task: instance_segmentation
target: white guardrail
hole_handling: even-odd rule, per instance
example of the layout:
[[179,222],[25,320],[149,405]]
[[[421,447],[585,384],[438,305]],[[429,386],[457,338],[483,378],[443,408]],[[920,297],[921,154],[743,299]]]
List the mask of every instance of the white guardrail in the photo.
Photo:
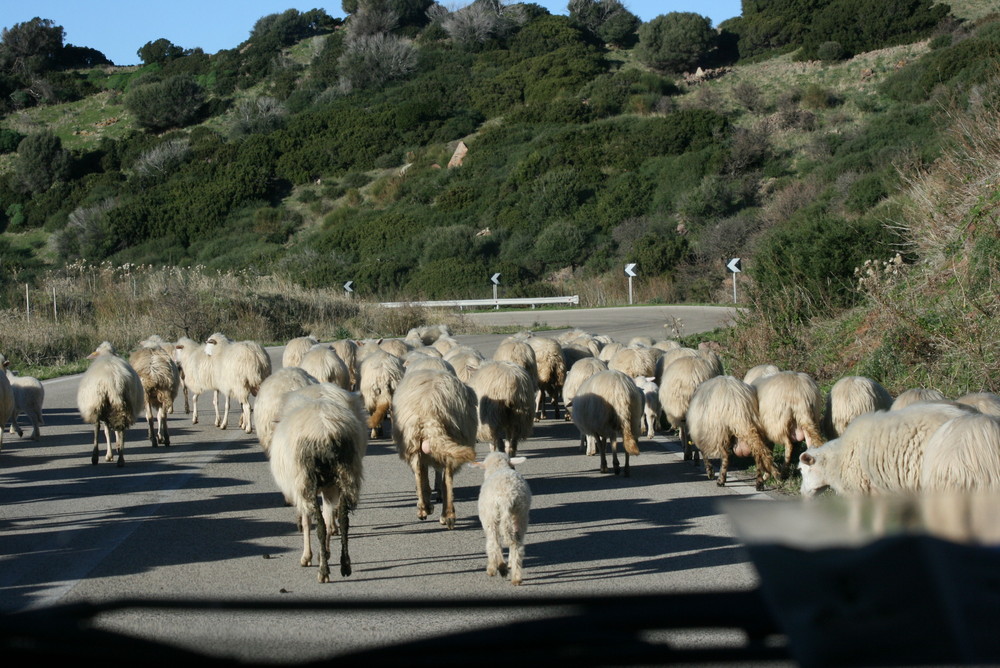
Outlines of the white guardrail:
[[534,308],[540,305],[565,304],[579,305],[579,295],[570,296],[529,298],[497,298],[457,300],[431,301],[385,302],[379,304],[384,307],[395,308],[406,306],[439,307],[457,307],[461,309],[468,307],[492,307],[498,309],[502,306],[530,306]]

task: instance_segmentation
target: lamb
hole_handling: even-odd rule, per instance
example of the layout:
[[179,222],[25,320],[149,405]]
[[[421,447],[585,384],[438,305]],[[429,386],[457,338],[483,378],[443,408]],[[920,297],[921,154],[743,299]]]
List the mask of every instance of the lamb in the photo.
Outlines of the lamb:
[[345,389],[351,390],[351,383],[348,367],[332,347],[324,344],[317,344],[304,354],[297,365],[320,382],[332,382]]
[[227,429],[230,398],[234,398],[240,403],[242,410],[240,426],[247,434],[252,433],[250,396],[256,396],[261,384],[271,373],[270,357],[261,345],[252,341],[235,342],[218,331],[207,339],[204,352],[212,359],[216,388],[225,397],[223,415],[216,425],[222,429]]
[[303,553],[300,560],[302,567],[312,563],[311,536],[311,518],[315,517],[319,551],[318,582],[330,582],[329,558],[331,533],[339,533],[341,542],[340,572],[343,577],[351,576],[352,570],[348,547],[349,527],[349,514],[358,504],[363,477],[363,461],[368,441],[360,397],[332,383],[316,383],[288,393],[271,440],[269,463],[273,478],[283,494],[295,508],[303,534]]
[[719,458],[721,462],[717,484],[723,487],[726,483],[730,455],[753,456],[756,467],[756,490],[763,490],[766,475],[769,479],[776,477],[771,450],[765,445],[764,438],[758,419],[758,405],[754,387],[730,375],[718,375],[710,378],[699,385],[692,396],[687,413],[687,420],[691,439],[700,451],[705,463],[705,470],[710,480],[715,477],[710,459]]
[[313,347],[319,343],[315,337],[311,336],[303,336],[291,339],[285,345],[282,356],[282,367],[296,367],[300,365],[302,359]]
[[512,362],[502,361],[489,361],[483,363],[472,376],[468,384],[477,397],[477,440],[490,443],[491,451],[504,451],[511,456],[515,456],[520,441],[530,436],[533,428],[535,399],[534,383],[524,368]]
[[743,381],[748,384],[753,384],[757,379],[779,373],[781,370],[777,365],[766,363],[749,368],[744,376]]
[[0,365],[4,370],[13,394],[14,407],[11,413],[10,422],[10,433],[17,433],[18,437],[23,436],[23,432],[18,424],[18,417],[22,413],[27,416],[32,426],[32,432],[31,439],[36,441],[40,440],[40,427],[44,422],[42,410],[45,392],[42,383],[36,378],[28,376],[20,376],[10,369],[10,363],[5,356],[0,355]]
[[925,445],[920,477],[920,490],[925,493],[988,492],[1000,491],[1000,421],[996,417],[977,412],[956,416],[944,423],[930,436]]
[[975,392],[963,395],[956,400],[959,403],[973,407],[985,414],[1000,418],[1000,395],[990,392]]
[[94,443],[91,461],[92,465],[97,465],[98,461],[100,431],[103,426],[107,442],[106,462],[113,461],[111,433],[114,429],[117,449],[117,467],[124,467],[125,430],[136,421],[144,403],[144,394],[141,381],[135,370],[123,359],[117,356],[112,345],[105,340],[87,357],[92,361],[80,380],[77,395],[77,407],[85,423],[94,424]]
[[898,410],[914,403],[925,401],[937,401],[946,400],[945,395],[938,390],[931,388],[911,388],[901,393],[895,398],[890,406],[889,410]]
[[218,391],[215,379],[215,367],[212,360],[206,353],[203,347],[193,340],[187,337],[180,337],[174,345],[174,359],[178,366],[186,398],[190,394],[190,408],[192,416],[192,424],[198,424],[198,397],[207,392],[213,392],[213,407],[215,411],[215,425],[221,422],[218,407]]
[[504,452],[491,452],[480,462],[471,462],[471,466],[483,469],[484,475],[478,498],[478,515],[486,537],[487,574],[492,577],[498,573],[504,578],[507,574],[508,564],[503,557],[503,547],[507,547],[512,585],[522,585],[525,542],[532,497],[529,486],[523,476],[513,466],[526,460],[522,457],[511,458]]
[[650,439],[654,438],[657,425],[661,409],[659,398],[659,388],[655,381],[655,377],[647,377],[641,376],[633,379],[640,390],[643,394],[644,400],[644,407],[641,428],[645,429],[646,437]]
[[791,471],[795,444],[805,441],[807,448],[817,447],[825,441],[821,434],[821,424],[824,400],[818,385],[808,374],[792,371],[780,371],[774,374],[758,378],[752,385],[756,388],[760,425],[764,435],[771,443],[780,444],[784,447],[784,465],[782,476],[787,478]]
[[288,393],[319,382],[302,368],[295,366],[289,366],[277,370],[262,382],[254,408],[257,438],[265,454],[269,455],[271,440],[282,410],[285,398]]
[[666,419],[671,428],[677,431],[683,451],[684,460],[697,462],[699,453],[691,441],[688,425],[687,416],[691,399],[699,385],[709,379],[718,375],[717,369],[705,358],[697,354],[691,355],[684,354],[676,356],[663,370],[659,383],[659,403]]
[[427,467],[432,466],[442,474],[439,489],[443,504],[440,523],[450,530],[454,528],[456,519],[454,503],[454,474],[464,464],[475,461],[476,434],[478,425],[475,392],[454,375],[447,372],[427,369],[405,374],[392,398],[392,436],[400,458],[409,464],[415,475],[417,499],[417,517],[424,521],[433,510]]
[[621,472],[617,452],[617,441],[620,433],[625,454],[624,477],[630,477],[630,455],[639,455],[637,436],[643,411],[643,400],[642,393],[631,378],[620,371],[608,369],[594,374],[584,381],[573,400],[572,420],[589,442],[588,449],[595,444],[601,455],[601,473],[607,473],[606,445],[609,440],[612,448],[614,472],[617,476]]
[[364,401],[364,406],[369,415],[370,438],[380,438],[382,434],[382,425],[392,406],[393,396],[404,374],[404,368],[400,358],[378,348],[362,358],[359,379],[359,389]]
[[[169,353],[159,343],[159,338],[142,342],[138,348],[130,354],[129,363],[138,375],[142,385],[144,396],[144,406],[148,430],[148,437],[153,447],[157,447],[161,443],[166,446],[171,445],[167,425],[167,412],[177,396],[180,385],[180,379],[178,366]],[[154,431],[154,415],[157,426]]]
[[878,382],[864,376],[847,376],[838,380],[827,395],[824,423],[824,430],[829,438],[835,438],[843,433],[850,422],[858,416],[870,412],[889,409],[892,403],[892,398],[888,391]]
[[554,419],[559,419],[559,404],[567,370],[566,360],[561,346],[556,340],[548,337],[532,336],[526,340],[534,351],[538,376],[538,385],[536,393],[536,417],[544,420],[546,397],[551,402]]

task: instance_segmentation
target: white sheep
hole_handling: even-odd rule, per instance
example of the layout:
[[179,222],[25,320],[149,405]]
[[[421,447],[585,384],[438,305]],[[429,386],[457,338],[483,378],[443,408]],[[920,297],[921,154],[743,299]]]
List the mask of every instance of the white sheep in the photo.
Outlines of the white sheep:
[[242,408],[240,426],[247,434],[252,433],[251,410],[250,396],[256,396],[261,384],[271,373],[270,357],[261,345],[253,341],[234,341],[217,331],[206,340],[205,353],[212,358],[213,374],[217,388],[224,397],[224,408],[221,418],[217,423],[218,428],[226,429],[228,425],[230,399],[235,398]]
[[766,446],[759,422],[756,392],[752,386],[730,375],[717,375],[701,383],[692,395],[687,414],[687,421],[691,439],[701,453],[709,480],[715,477],[711,459],[721,459],[717,484],[723,487],[726,483],[730,455],[753,456],[756,468],[756,489],[763,489],[766,477],[776,478],[771,449]]
[[525,543],[532,497],[529,486],[523,476],[513,468],[524,461],[524,457],[509,457],[505,452],[491,452],[481,462],[471,462],[470,465],[484,470],[484,477],[478,497],[478,515],[486,537],[487,573],[491,577],[498,573],[504,578],[507,574],[508,563],[504,561],[502,549],[507,546],[511,580],[511,584],[520,585],[523,580],[523,566]]
[[607,362],[609,370],[617,370],[633,378],[639,376],[656,377],[656,361],[664,353],[658,349],[642,346],[624,347],[614,354],[611,359]]
[[692,397],[700,384],[720,373],[710,361],[691,349],[677,349],[681,350],[692,350],[693,354],[678,353],[663,369],[659,382],[659,403],[665,418],[670,427],[677,432],[682,447],[684,460],[697,462],[699,452],[691,441],[688,425],[687,414]]
[[331,383],[316,383],[288,393],[271,440],[269,461],[273,478],[283,494],[296,509],[297,517],[303,533],[303,553],[299,564],[307,567],[312,563],[311,524],[314,516],[319,546],[319,583],[329,582],[330,535],[339,532],[341,545],[340,572],[343,577],[351,575],[352,570],[348,547],[349,527],[348,515],[358,504],[363,478],[363,460],[368,442],[363,410],[359,396]]
[[[564,409],[564,417],[569,422],[572,418],[572,407],[573,401],[580,387],[586,379],[598,372],[607,370],[607,364],[596,357],[586,357],[577,361],[570,367],[563,387],[562,398]],[[581,436],[581,446],[583,441]]]
[[956,416],[943,424],[930,436],[925,445],[920,480],[920,490],[924,493],[991,492],[1000,491],[1000,418],[978,412]]
[[975,392],[966,394],[955,400],[959,403],[971,406],[983,413],[989,415],[996,417],[1000,417],[1000,395],[990,392]]
[[[179,368],[169,352],[161,346],[157,338],[142,342],[138,348],[129,355],[129,363],[138,375],[142,384],[144,396],[144,406],[148,430],[148,437],[153,447],[157,447],[161,443],[166,446],[171,445],[167,425],[167,412],[177,396],[180,386]],[[154,430],[154,419],[157,425]]]
[[507,338],[499,344],[492,357],[493,361],[508,361],[519,365],[527,371],[535,387],[533,393],[537,390],[538,374],[537,363],[534,350],[524,339],[522,335]]
[[295,367],[299,366],[304,355],[310,351],[313,347],[319,343],[315,337],[311,336],[303,336],[294,338],[288,341],[283,349],[282,358],[282,367]]
[[351,390],[351,383],[349,370],[346,364],[329,344],[316,344],[301,357],[298,366],[320,382],[332,382],[345,389]]
[[364,401],[364,406],[369,415],[370,438],[381,438],[383,421],[390,413],[394,394],[405,372],[401,358],[377,347],[362,356],[360,367],[359,382],[359,390]]
[[756,388],[759,419],[764,436],[772,443],[782,445],[784,452],[784,467],[781,475],[786,478],[791,472],[795,443],[805,442],[807,448],[817,447],[825,441],[821,432],[824,399],[821,391],[813,378],[806,373],[791,371],[780,371],[774,374],[758,377],[751,385]]
[[451,329],[446,324],[437,324],[435,325],[427,325],[419,327],[411,328],[404,339],[406,343],[412,347],[427,346],[431,346],[442,337],[452,337]]
[[454,529],[456,517],[454,502],[454,474],[462,465],[475,461],[476,432],[478,427],[475,392],[454,375],[443,371],[424,369],[404,375],[392,397],[392,435],[399,457],[409,465],[415,476],[418,518],[424,521],[433,510],[428,472],[429,466],[441,472],[439,490],[443,505],[440,523],[449,529]]
[[443,359],[451,365],[455,371],[456,375],[464,382],[468,383],[475,371],[483,363],[484,359],[483,354],[474,348],[465,345],[461,345],[453,348],[444,354]]
[[340,339],[329,344],[343,361],[348,369],[350,386],[349,389],[353,391],[357,390],[359,386],[358,381],[360,373],[359,368],[360,363],[357,343],[351,339]]
[[[198,424],[198,397],[207,392],[212,392],[213,398],[212,402],[215,413],[215,424],[220,423],[220,417],[218,405],[218,391],[215,379],[215,365],[202,346],[189,337],[181,337],[174,344],[174,360],[178,365],[181,381],[186,398],[190,395],[190,409],[192,416],[192,424]],[[188,410],[188,403],[186,399],[186,410]]]
[[573,400],[572,421],[588,441],[588,453],[595,445],[601,456],[600,473],[608,473],[606,454],[607,444],[611,445],[614,472],[617,476],[622,471],[618,461],[617,445],[620,434],[625,454],[624,477],[630,476],[630,455],[639,455],[637,440],[643,409],[643,396],[632,378],[619,371],[610,369],[594,374],[585,380]]
[[124,466],[125,431],[138,419],[144,403],[143,389],[139,376],[127,361],[117,356],[111,344],[105,340],[88,358],[92,362],[81,377],[77,394],[77,407],[85,423],[94,424],[94,444],[91,461],[95,466],[98,462],[100,432],[103,425],[107,443],[106,461],[113,461],[111,431],[115,431],[115,440],[117,448],[117,467]]
[[[448,362],[444,360],[440,353],[434,354],[427,354],[416,349],[409,353],[403,361],[404,369],[404,373],[408,373],[413,370],[424,368],[430,368],[455,373],[454,367]],[[427,350],[433,350],[431,347]]]
[[618,352],[626,347],[626,345],[620,342],[614,341],[609,341],[602,346],[598,356],[601,361],[608,363]]
[[925,401],[938,401],[945,400],[946,396],[939,390],[932,388],[910,388],[901,393],[895,398],[890,406],[889,410],[898,410],[914,403]]
[[[680,347],[663,352],[657,360],[655,372],[655,377],[658,384],[662,385],[663,372],[670,364],[679,358],[686,357],[701,357],[698,350],[687,347]],[[721,375],[721,371],[720,373],[715,375]]]
[[378,344],[381,349],[401,359],[413,348],[401,339],[381,339]]
[[640,390],[643,394],[644,401],[643,408],[643,415],[641,423],[641,429],[644,429],[647,438],[651,439],[655,437],[655,432],[661,410],[659,398],[659,388],[655,381],[654,377],[639,376],[633,379]]
[[5,371],[5,375],[11,387],[14,405],[10,419],[10,434],[15,433],[19,436],[23,436],[23,431],[18,424],[18,418],[21,413],[26,415],[32,426],[31,440],[40,440],[40,426],[44,425],[43,408],[45,392],[43,384],[36,378],[29,376],[20,376],[14,371],[10,369],[10,363],[5,356],[0,355],[0,365]]
[[477,396],[477,415],[478,419],[477,440],[489,443],[492,451],[504,451],[515,457],[520,442],[531,435],[534,422],[535,392],[533,380],[524,368],[512,362],[502,361],[486,361],[476,370],[468,384]]
[[752,385],[757,379],[778,373],[782,370],[776,365],[768,363],[757,365],[748,369],[743,378],[744,382]]
[[554,419],[559,419],[559,406],[561,394],[567,371],[567,365],[563,350],[559,343],[554,339],[542,336],[531,336],[526,342],[534,349],[537,373],[536,408],[536,417],[544,420],[546,403],[551,403]]
[[289,366],[277,370],[262,382],[254,408],[256,433],[260,444],[265,454],[269,454],[271,440],[282,410],[285,398],[288,393],[319,382],[302,368],[295,366]]
[[850,422],[860,415],[871,412],[890,409],[892,402],[892,397],[884,387],[873,379],[862,376],[846,376],[835,382],[827,396],[824,423],[824,430],[829,438],[834,438],[842,434]]

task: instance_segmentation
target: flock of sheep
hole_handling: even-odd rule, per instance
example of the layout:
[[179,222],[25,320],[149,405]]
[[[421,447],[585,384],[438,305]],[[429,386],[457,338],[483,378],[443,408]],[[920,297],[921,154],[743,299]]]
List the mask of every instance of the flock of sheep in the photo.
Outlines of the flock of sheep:
[[[677,432],[687,461],[702,462],[708,479],[725,486],[731,457],[753,457],[758,490],[771,478],[785,478],[798,466],[803,496],[810,497],[830,487],[839,495],[881,495],[922,490],[995,490],[1000,484],[1000,397],[984,392],[949,400],[934,390],[913,389],[894,398],[874,380],[853,375],[840,379],[825,397],[810,375],[765,364],[749,369],[742,379],[725,373],[721,358],[708,343],[692,349],[674,341],[637,337],[627,343],[575,329],[553,338],[525,332],[505,338],[490,358],[456,340],[445,326],[415,328],[403,339],[321,342],[311,336],[292,339],[284,348],[281,368],[272,372],[269,355],[259,344],[214,334],[201,344],[185,337],[171,344],[155,336],[142,342],[126,361],[107,342],[98,347],[80,384],[76,403],[84,422],[94,425],[93,465],[98,463],[100,431],[105,430],[108,462],[115,460],[110,432],[114,430],[118,466],[124,466],[124,433],[145,409],[150,444],[170,446],[166,417],[181,393],[193,423],[198,423],[198,396],[212,392],[216,427],[227,429],[230,397],[241,403],[239,427],[257,436],[277,486],[294,510],[303,535],[302,566],[312,564],[311,527],[315,524],[319,547],[319,581],[328,582],[331,535],[341,537],[340,575],[352,574],[348,545],[350,512],[357,506],[363,482],[363,460],[369,440],[382,437],[386,420],[399,456],[414,472],[418,519],[425,520],[434,512],[434,496],[442,505],[440,523],[451,530],[456,523],[452,477],[467,464],[484,470],[477,511],[486,536],[487,572],[522,583],[524,547],[532,496],[526,479],[516,470],[518,446],[546,416],[572,422],[579,430],[581,451],[600,456],[600,471],[630,476],[630,456],[639,455],[638,438],[652,438],[657,430]],[[43,396],[40,382],[8,372],[0,378],[0,410],[15,431],[19,412],[29,415],[37,440]],[[490,454],[477,462],[476,443],[488,443]],[[772,456],[776,445],[782,446],[783,457]]]

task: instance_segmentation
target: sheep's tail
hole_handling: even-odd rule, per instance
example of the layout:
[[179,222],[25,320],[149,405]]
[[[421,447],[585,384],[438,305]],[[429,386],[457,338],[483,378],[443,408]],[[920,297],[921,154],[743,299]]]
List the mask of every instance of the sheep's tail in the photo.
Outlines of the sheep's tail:
[[443,425],[431,421],[430,425],[425,423],[420,431],[424,438],[420,444],[423,451],[425,442],[430,447],[432,456],[438,461],[445,463],[450,467],[455,469],[463,464],[474,462],[476,457],[474,445],[464,444],[455,439]]
[[383,401],[376,404],[375,410],[370,414],[368,425],[370,429],[376,429],[381,425],[385,418],[390,407],[390,403]]
[[631,416],[627,416],[622,422],[622,431],[623,445],[625,450],[629,455],[636,456],[640,454],[635,433],[634,425],[634,421]]
[[767,473],[770,477],[774,478],[778,477],[774,464],[772,451],[765,443],[757,429],[751,429],[741,440],[748,445],[751,453],[759,470]]

